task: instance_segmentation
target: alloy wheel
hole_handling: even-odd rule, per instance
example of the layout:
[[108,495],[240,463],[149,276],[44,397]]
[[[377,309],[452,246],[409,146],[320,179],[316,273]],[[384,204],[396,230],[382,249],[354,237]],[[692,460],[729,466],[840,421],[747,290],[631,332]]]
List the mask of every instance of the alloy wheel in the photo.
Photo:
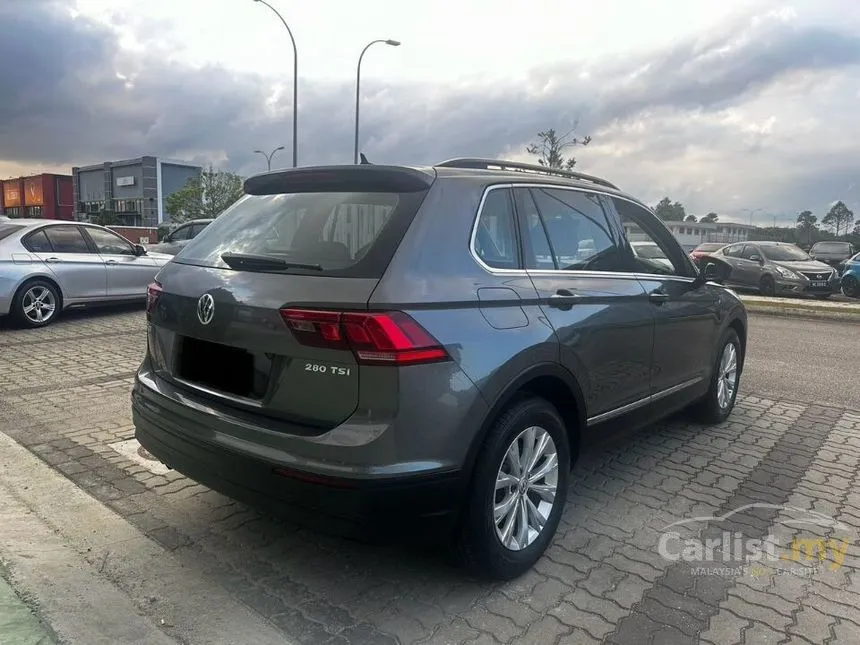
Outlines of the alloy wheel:
[[36,285],[27,290],[22,298],[21,305],[25,316],[32,322],[38,324],[43,324],[52,318],[56,309],[56,300],[54,294],[47,287],[40,285]]
[[720,408],[724,409],[728,408],[732,401],[737,387],[738,373],[738,355],[737,350],[734,344],[730,342],[724,348],[720,361],[718,371],[717,394],[717,402]]
[[555,505],[558,485],[558,455],[556,445],[548,431],[538,426],[531,426],[518,435],[510,444],[503,458],[496,478],[493,513],[496,534],[501,544],[509,550],[518,551],[530,546],[541,534]]

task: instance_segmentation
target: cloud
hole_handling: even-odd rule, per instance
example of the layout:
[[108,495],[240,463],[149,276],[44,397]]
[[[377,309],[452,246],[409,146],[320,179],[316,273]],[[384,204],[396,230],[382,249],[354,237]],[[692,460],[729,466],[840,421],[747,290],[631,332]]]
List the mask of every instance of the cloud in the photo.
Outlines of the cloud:
[[[369,79],[362,86],[362,150],[376,162],[429,163],[456,156],[501,156],[524,158],[524,147],[537,131],[551,126],[563,131],[577,121],[595,139],[588,148],[577,150],[581,169],[605,175],[652,204],[666,193],[686,203],[690,212],[717,211],[731,216],[746,207],[777,213],[824,209],[835,198],[860,211],[860,191],[850,187],[860,172],[860,160],[850,145],[860,134],[855,108],[860,77],[860,36],[831,21],[804,22],[793,11],[764,9],[714,27],[705,35],[636,56],[543,66],[524,79],[502,83],[423,84],[419,81],[386,85]],[[213,162],[247,174],[260,169],[263,160],[251,150],[286,145],[275,165],[290,162],[292,92],[259,75],[237,74],[218,66],[189,67],[173,60],[166,40],[138,42],[136,47],[121,47],[131,32],[77,16],[60,0],[0,3],[0,60],[17,62],[0,66],[0,164],[34,168],[78,165],[150,154]],[[300,79],[299,163],[348,163],[352,157],[354,88],[351,84]],[[124,22],[139,39],[152,26],[120,14],[112,22]]]

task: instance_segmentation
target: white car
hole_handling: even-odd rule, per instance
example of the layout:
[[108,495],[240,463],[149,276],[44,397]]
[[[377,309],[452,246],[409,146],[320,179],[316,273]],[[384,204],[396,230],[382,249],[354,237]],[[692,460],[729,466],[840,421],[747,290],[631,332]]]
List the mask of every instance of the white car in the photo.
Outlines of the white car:
[[665,255],[660,247],[656,243],[644,241],[635,241],[630,243],[633,252],[636,257],[646,261],[654,263],[672,272],[674,268],[671,261]]

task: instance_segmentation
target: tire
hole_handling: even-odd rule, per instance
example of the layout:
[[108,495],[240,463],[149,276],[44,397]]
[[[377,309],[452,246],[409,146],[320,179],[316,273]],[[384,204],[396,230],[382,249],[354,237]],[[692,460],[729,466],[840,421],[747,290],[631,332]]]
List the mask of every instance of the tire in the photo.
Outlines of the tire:
[[[723,335],[719,344],[708,391],[692,409],[694,415],[702,422],[708,424],[716,424],[725,421],[731,413],[734,407],[738,390],[743,360],[742,349],[738,335],[733,329],[729,329]],[[734,373],[730,376],[725,364],[726,354],[731,352],[733,347],[734,359]],[[729,377],[733,383],[733,388],[729,388],[727,399],[722,396],[721,381],[724,388],[729,385]]]
[[[460,565],[479,578],[489,580],[510,580],[528,571],[542,555],[555,535],[566,501],[571,461],[568,436],[564,423],[553,405],[540,397],[518,399],[503,412],[488,433],[475,468],[452,546],[453,555]],[[547,478],[537,478],[534,483],[552,488],[554,479],[555,493],[551,503],[540,498],[535,490],[522,494],[522,488],[509,473],[515,472],[508,458],[508,452],[515,442],[520,449],[532,437],[537,445],[545,435],[549,440],[547,455],[540,457],[531,469],[534,474],[552,462],[552,448],[555,452],[556,467]],[[526,509],[526,528],[537,524],[528,510],[535,509],[545,520],[541,530],[521,532],[520,509]],[[494,508],[509,499],[511,512],[502,515],[497,527]],[[507,547],[499,534],[507,525],[510,519],[510,537]],[[513,484],[497,488],[497,479],[507,477]],[[517,535],[523,540],[517,543]]]
[[766,275],[762,277],[760,283],[759,288],[761,295],[771,297],[775,295],[776,291],[775,281],[771,275]]
[[[28,328],[44,327],[56,319],[62,308],[62,302],[59,290],[52,282],[42,279],[33,279],[23,284],[16,293],[12,303],[11,313],[19,325]],[[33,308],[34,303],[37,307]]]
[[851,276],[844,276],[841,282],[841,289],[843,294],[848,297],[856,298],[860,298],[860,284],[857,279]]

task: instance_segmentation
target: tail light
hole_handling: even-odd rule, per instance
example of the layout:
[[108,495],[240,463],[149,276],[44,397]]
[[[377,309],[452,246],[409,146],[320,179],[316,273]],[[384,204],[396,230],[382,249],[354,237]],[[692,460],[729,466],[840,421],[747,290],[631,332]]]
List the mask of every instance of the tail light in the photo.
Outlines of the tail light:
[[303,344],[309,346],[351,350],[359,363],[382,365],[408,365],[443,361],[449,359],[449,355],[436,339],[413,319],[403,312],[367,313],[307,310],[301,309],[283,309],[280,313],[297,340]]
[[146,309],[147,317],[149,317],[154,309],[158,299],[163,290],[161,284],[156,281],[148,285],[147,290],[147,300]]

